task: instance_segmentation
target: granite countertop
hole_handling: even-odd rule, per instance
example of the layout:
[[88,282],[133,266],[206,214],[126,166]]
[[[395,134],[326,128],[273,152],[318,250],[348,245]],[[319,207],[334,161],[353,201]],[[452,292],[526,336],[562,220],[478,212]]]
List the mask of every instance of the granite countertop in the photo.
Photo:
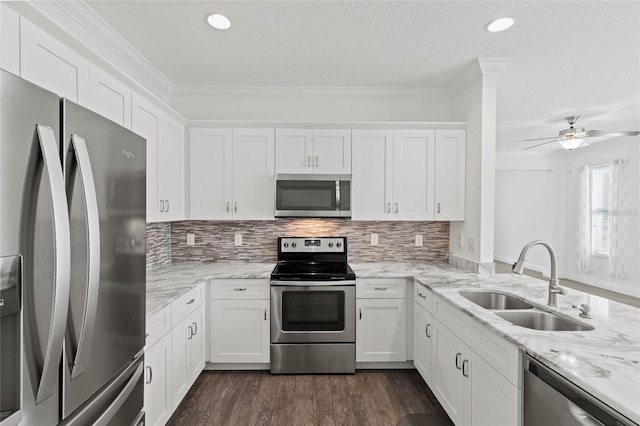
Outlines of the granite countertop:
[[[548,283],[534,278],[512,274],[481,275],[464,272],[445,264],[387,263],[349,263],[358,278],[414,278],[461,311],[550,367],[563,376],[640,425],[640,309],[568,288],[568,294],[560,296],[560,307],[556,310],[561,315],[594,326],[595,330],[571,332],[537,331],[513,325],[458,294],[464,290],[496,290],[525,298],[538,307],[547,309]],[[147,317],[152,314],[203,280],[214,278],[269,278],[274,263],[210,263],[188,262],[155,269],[147,273]],[[593,319],[579,319],[577,309],[571,306],[587,303],[591,306]]]

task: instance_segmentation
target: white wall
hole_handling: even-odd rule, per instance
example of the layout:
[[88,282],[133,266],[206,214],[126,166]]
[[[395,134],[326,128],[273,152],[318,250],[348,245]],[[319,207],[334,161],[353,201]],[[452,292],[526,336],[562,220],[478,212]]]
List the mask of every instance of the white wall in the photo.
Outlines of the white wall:
[[[524,153],[498,152],[496,170],[495,260],[513,264],[518,257],[521,250],[526,243],[532,240],[543,240],[549,242],[554,248],[562,261],[564,242],[564,176],[562,170],[558,171],[557,167],[564,168],[564,159],[545,154],[543,155]],[[549,275],[550,257],[544,247],[535,247],[529,254],[526,267]]]
[[[612,290],[640,297],[640,137],[627,137],[616,140],[603,141],[583,149],[572,151],[568,157],[569,162],[566,172],[566,212],[564,224],[564,240],[565,246],[563,262],[561,262],[562,276],[578,281],[598,286]],[[577,175],[577,170],[585,164],[596,165],[625,157],[628,161],[626,169],[629,186],[626,199],[627,221],[627,236],[626,240],[627,254],[627,271],[628,277],[624,279],[610,277],[608,273],[608,259],[592,256],[592,271],[588,273],[577,272],[575,259],[576,247]]]

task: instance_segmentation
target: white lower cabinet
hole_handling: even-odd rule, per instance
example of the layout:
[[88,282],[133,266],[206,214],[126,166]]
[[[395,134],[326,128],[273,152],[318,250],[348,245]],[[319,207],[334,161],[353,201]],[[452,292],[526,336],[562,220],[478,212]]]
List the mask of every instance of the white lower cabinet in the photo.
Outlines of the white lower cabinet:
[[[468,334],[463,330],[458,331],[465,341],[455,332],[440,322],[436,315],[434,322],[432,350],[433,356],[431,388],[439,401],[455,425],[478,425],[507,426],[520,424],[520,389],[480,356],[472,347],[465,343]],[[457,327],[460,323],[452,323],[452,328]]]
[[210,307],[210,356],[209,361],[216,363],[268,363],[270,358],[270,325],[269,300],[213,300]]
[[432,377],[433,373],[432,368],[432,350],[433,322],[432,315],[425,309],[417,303],[414,304],[414,365],[425,381],[429,386],[432,382]]
[[403,362],[407,360],[407,339],[406,284],[405,279],[359,279],[356,284],[356,362]]
[[256,363],[269,363],[270,359],[270,284],[268,279],[228,279],[226,280],[211,280],[209,290],[209,361],[213,363],[241,364]]
[[180,322],[172,331],[173,380],[173,394],[174,406],[177,406],[182,400],[204,367],[205,357],[205,348],[202,336],[205,332],[204,312],[204,304],[200,304],[194,311]]
[[172,390],[171,380],[172,376],[171,365],[172,367],[172,357],[171,332],[167,334],[146,351],[144,360],[145,366],[144,402],[145,420],[146,424],[151,426],[160,425],[164,425],[169,419],[173,411]]

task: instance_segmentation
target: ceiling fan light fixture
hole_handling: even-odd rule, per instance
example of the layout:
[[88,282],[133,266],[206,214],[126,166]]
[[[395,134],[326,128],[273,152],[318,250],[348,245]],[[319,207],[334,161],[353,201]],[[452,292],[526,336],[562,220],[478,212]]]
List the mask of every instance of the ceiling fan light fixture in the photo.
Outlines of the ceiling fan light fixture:
[[225,30],[230,28],[231,24],[230,20],[226,16],[219,14],[212,14],[207,15],[207,23],[212,27],[216,29]]
[[559,144],[565,149],[567,150],[571,150],[575,149],[579,147],[583,144],[584,140],[585,139],[579,138],[568,138],[566,139],[562,139],[558,140]]
[[490,32],[498,32],[503,31],[511,27],[515,23],[514,19],[508,17],[499,18],[494,20],[490,22],[486,25],[485,29]]

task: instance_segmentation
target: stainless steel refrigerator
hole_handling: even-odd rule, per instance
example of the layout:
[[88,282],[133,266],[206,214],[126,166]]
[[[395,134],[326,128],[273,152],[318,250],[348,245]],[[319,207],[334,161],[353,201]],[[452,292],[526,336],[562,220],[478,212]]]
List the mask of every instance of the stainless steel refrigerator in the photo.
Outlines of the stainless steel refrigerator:
[[21,259],[22,297],[22,371],[20,409],[21,424],[43,426],[60,424],[143,425],[143,351],[145,336],[145,231],[146,141],[136,134],[88,110],[0,69],[0,258],[17,256]]

